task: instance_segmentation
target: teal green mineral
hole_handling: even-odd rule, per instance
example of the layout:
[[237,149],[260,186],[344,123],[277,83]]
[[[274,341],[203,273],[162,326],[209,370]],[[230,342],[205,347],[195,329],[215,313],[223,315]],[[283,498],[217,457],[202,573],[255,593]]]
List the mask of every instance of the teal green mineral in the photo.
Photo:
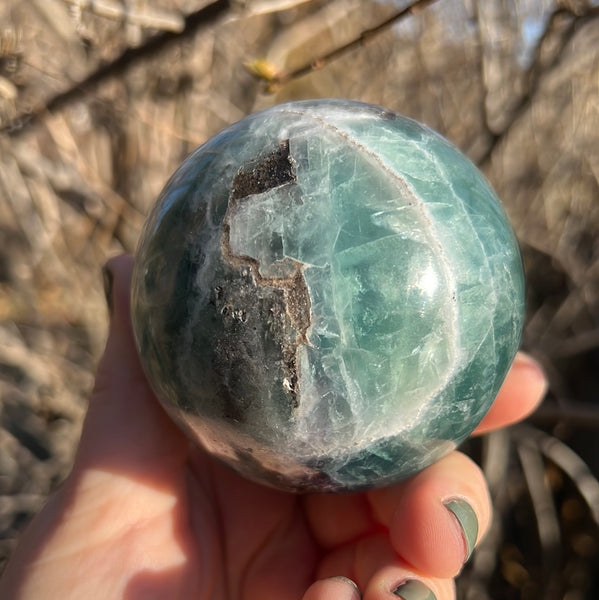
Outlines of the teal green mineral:
[[289,491],[343,491],[383,486],[414,474],[456,447],[476,427],[490,406],[518,349],[523,319],[523,270],[516,240],[499,201],[477,169],[447,141],[423,125],[378,107],[343,100],[288,103],[251,116],[229,127],[194,152],[171,178],[147,221],[139,245],[133,284],[133,326],[143,366],[156,394],[175,421],[205,449],[250,478]]

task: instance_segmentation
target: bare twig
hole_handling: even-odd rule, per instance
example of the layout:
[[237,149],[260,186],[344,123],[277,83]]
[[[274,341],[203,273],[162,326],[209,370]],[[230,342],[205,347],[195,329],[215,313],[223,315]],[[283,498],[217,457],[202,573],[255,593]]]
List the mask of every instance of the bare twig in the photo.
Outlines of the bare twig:
[[[599,17],[599,8],[587,6],[583,14],[572,13],[568,8],[558,8],[552,13],[547,26],[536,47],[535,54],[527,75],[528,83],[527,90],[522,96],[520,101],[513,110],[511,118],[501,132],[492,135],[490,144],[483,156],[477,162],[479,166],[484,167],[490,160],[496,147],[500,144],[510,130],[512,126],[524,113],[531,103],[537,91],[542,74],[548,69],[558,64],[562,55],[562,51],[572,36],[580,20]],[[561,41],[558,49],[553,52],[550,60],[546,61],[542,58],[544,49],[548,38],[557,31],[561,26]],[[566,19],[566,26],[561,24]]]
[[517,447],[518,454],[535,514],[538,533],[547,573],[552,572],[559,557],[559,550],[561,543],[561,539],[559,519],[550,489],[546,486],[545,477],[545,466],[539,449],[535,444],[525,440],[521,440]]
[[113,0],[63,0],[81,10],[88,9],[99,16],[107,18],[121,21],[131,24],[137,25],[143,28],[152,28],[164,31],[176,32],[177,33],[183,31],[185,24],[185,20],[182,14],[174,11],[170,11],[147,8],[140,10],[131,9],[128,5],[116,2]]
[[244,16],[255,16],[265,14],[293,9],[300,5],[305,4],[313,0],[256,0],[249,3],[245,1],[240,2],[245,7]]
[[20,134],[30,125],[38,120],[48,111],[54,111],[80,99],[91,92],[110,78],[122,76],[126,71],[136,64],[161,52],[172,45],[194,35],[201,29],[213,26],[217,21],[226,17],[231,5],[231,0],[217,0],[185,18],[185,28],[180,32],[167,31],[156,35],[138,47],[127,49],[115,60],[99,68],[85,79],[29,111],[18,115],[0,128],[0,133],[6,133],[13,136]]
[[518,440],[530,443],[531,439],[537,444],[543,454],[549,459],[570,478],[588,507],[592,518],[596,525],[599,526],[599,482],[581,457],[565,444],[556,438],[537,429],[522,425],[515,430]]
[[590,351],[599,347],[599,329],[588,330],[577,335],[563,340],[558,345],[557,343],[553,355],[557,357],[566,357],[575,355]]
[[509,502],[509,496],[506,492],[505,484],[508,474],[509,461],[511,450],[511,437],[508,429],[493,431],[482,439],[483,446],[482,467],[489,486],[495,508],[491,525],[487,533],[477,549],[472,559],[472,571],[470,576],[466,599],[489,600],[489,581],[496,569],[504,537],[503,515],[509,513],[510,507],[506,506]]
[[[133,223],[140,229],[144,216],[130,203],[99,177],[98,173],[87,164],[77,146],[77,142],[71,132],[67,120],[60,114],[46,120],[46,126],[55,143],[56,147],[66,164],[76,165],[78,172],[83,175],[85,181],[97,196],[103,199],[109,211],[101,211],[101,215],[87,215],[94,226],[99,225],[106,232],[108,239],[112,238],[115,230],[121,219],[127,220]],[[56,189],[56,182],[52,185]]]
[[344,56],[350,52],[362,46],[375,37],[389,28],[401,19],[421,11],[438,0],[417,0],[405,8],[401,9],[385,20],[372,28],[362,31],[358,37],[324,55],[317,58],[309,63],[291,71],[287,72],[276,73],[268,71],[268,76],[263,76],[267,71],[261,71],[256,69],[252,69],[253,74],[261,78],[266,79],[269,83],[269,90],[274,90],[279,86],[286,83],[291,80],[301,77],[315,70],[320,69],[334,61]]
[[537,423],[554,423],[563,422],[575,426],[587,429],[599,429],[599,408],[592,405],[582,404],[569,400],[564,402],[559,406],[551,406],[543,405],[532,415],[531,420]]

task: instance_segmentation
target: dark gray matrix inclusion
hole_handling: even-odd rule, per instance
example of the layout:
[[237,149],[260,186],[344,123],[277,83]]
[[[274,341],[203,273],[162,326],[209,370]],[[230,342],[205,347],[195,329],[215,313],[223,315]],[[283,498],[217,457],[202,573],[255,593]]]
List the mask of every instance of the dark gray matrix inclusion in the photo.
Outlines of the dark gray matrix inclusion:
[[207,449],[252,478],[289,490],[349,490],[384,485],[415,473],[458,445],[487,412],[519,345],[523,314],[523,274],[517,243],[497,198],[474,166],[447,141],[421,125],[377,107],[343,101],[313,101],[283,105],[241,120],[199,148],[170,179],[148,220],[140,242],[133,285],[134,327],[142,362],[157,395],[175,420]]

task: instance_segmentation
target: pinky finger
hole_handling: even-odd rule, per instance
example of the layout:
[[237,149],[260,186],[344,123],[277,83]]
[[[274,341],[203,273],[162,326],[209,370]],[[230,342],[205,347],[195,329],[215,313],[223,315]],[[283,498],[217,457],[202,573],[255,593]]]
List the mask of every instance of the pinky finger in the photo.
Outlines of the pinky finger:
[[356,584],[351,580],[345,577],[340,576],[336,576],[320,580],[311,585],[304,595],[302,600],[361,600],[361,594]]

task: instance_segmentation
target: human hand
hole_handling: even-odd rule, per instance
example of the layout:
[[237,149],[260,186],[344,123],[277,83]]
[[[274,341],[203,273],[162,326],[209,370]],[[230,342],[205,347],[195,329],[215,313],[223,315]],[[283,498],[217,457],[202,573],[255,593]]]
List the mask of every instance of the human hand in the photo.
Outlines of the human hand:
[[[447,600],[454,598],[453,579],[489,525],[491,510],[486,486],[480,469],[461,452],[452,453],[414,477],[391,487],[358,494],[293,496],[247,481],[191,444],[168,419],[149,388],[138,361],[130,324],[129,298],[132,258],[120,257],[108,262],[111,320],[108,341],[99,368],[72,474],[26,530],[0,584],[0,597],[15,599],[103,599],[294,600],[358,600],[361,589],[364,599]],[[519,353],[496,402],[476,431],[482,433],[521,419],[537,406],[547,386],[538,365]]]

